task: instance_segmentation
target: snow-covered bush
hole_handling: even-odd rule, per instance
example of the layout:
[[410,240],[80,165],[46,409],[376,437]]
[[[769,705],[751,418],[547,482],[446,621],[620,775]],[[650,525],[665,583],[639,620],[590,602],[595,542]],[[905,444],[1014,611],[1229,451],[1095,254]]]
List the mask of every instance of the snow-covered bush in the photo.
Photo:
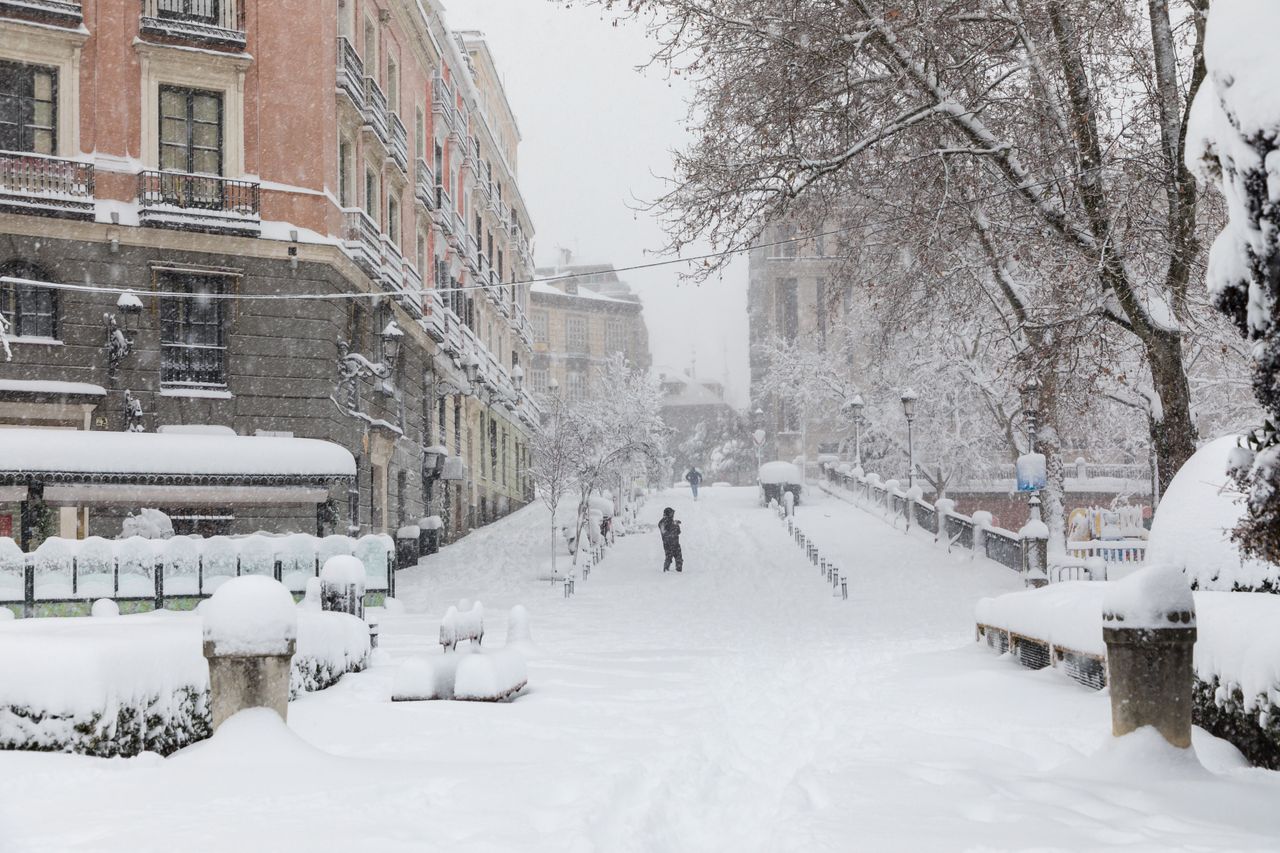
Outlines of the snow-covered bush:
[[361,537],[356,541],[351,553],[364,564],[367,577],[366,586],[370,589],[386,589],[388,580],[389,555],[394,552],[394,542],[391,537],[380,534],[368,534]]
[[1223,590],[1280,592],[1280,566],[1243,555],[1231,536],[1245,513],[1243,497],[1225,472],[1227,460],[1236,446],[1235,436],[1224,436],[1206,444],[1181,469],[1170,484],[1154,515],[1147,545],[1146,560],[1149,564],[1171,565],[1183,570],[1194,588],[1208,590]]
[[88,598],[114,595],[115,543],[102,537],[90,536],[80,542],[77,557],[77,591],[79,595]]
[[219,586],[227,580],[236,576],[238,556],[235,541],[225,536],[215,536],[204,540],[202,544],[203,582],[203,592],[207,594],[216,591]]
[[[83,753],[103,757],[135,755],[146,750],[166,755],[211,735],[208,670],[201,648],[203,615],[165,612],[103,619],[64,618],[0,621],[0,748]],[[366,668],[369,654],[368,629],[361,620],[339,613],[298,613],[297,618],[297,650],[291,666],[290,695],[329,687],[343,674]],[[268,579],[249,578],[253,582],[274,583]]]
[[319,541],[312,535],[295,533],[274,540],[276,557],[281,564],[282,580],[289,589],[295,592],[305,590],[308,579],[316,576],[316,557]]
[[237,540],[240,562],[240,574],[244,576],[249,575],[274,576],[275,550],[271,538],[263,535],[252,535]]
[[72,544],[67,540],[56,538],[50,538],[43,541],[34,552],[33,557],[36,574],[36,597],[41,598],[71,598],[74,551]]
[[13,539],[8,537],[0,537],[0,601],[11,600],[21,600],[23,596],[23,572],[25,557],[21,549]]

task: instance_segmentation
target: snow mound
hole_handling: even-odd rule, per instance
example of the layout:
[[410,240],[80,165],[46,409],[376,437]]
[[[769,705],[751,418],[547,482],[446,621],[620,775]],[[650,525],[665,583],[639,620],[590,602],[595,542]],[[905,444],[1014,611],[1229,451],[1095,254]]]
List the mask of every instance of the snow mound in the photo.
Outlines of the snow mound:
[[517,650],[505,648],[494,652],[464,656],[460,659],[457,668],[454,689],[454,698],[471,701],[500,701],[511,697],[527,684],[527,666],[524,658]]
[[259,576],[245,576],[226,581],[208,601],[201,614],[204,640],[213,643],[218,654],[284,654],[297,636],[298,613],[292,596],[284,585],[271,578]]
[[1193,586],[1199,589],[1257,591],[1280,588],[1280,567],[1264,561],[1244,558],[1230,536],[1245,511],[1242,495],[1234,488],[1226,474],[1228,459],[1238,444],[1236,436],[1224,436],[1206,444],[1178,471],[1156,510],[1152,523],[1146,554],[1147,564],[1172,566],[1182,569]]
[[1148,566],[1119,581],[1109,584],[1102,602],[1104,622],[1110,627],[1133,629],[1158,629],[1195,627],[1195,602],[1193,594],[1182,572],[1175,568],[1164,566]]
[[974,610],[977,622],[1083,653],[1105,655],[1102,628],[1102,600],[1109,583],[1084,581],[1051,584],[1047,586],[980,600]]
[[91,616],[96,617],[112,617],[120,615],[119,607],[113,599],[103,598],[95,601],[92,606],[91,612]]
[[318,612],[322,611],[322,602],[321,579],[317,577],[311,577],[307,581],[304,597],[297,605],[300,610],[311,612]]
[[359,590],[363,591],[366,581],[365,565],[361,560],[353,556],[345,555],[337,555],[326,560],[320,574],[321,583],[339,586],[356,586]]
[[405,612],[405,606],[399,599],[392,597],[384,598],[383,607],[388,615],[403,615]]
[[404,662],[394,673],[392,685],[392,701],[423,701],[453,698],[454,692],[454,681],[459,659],[457,656],[448,655],[440,657],[415,657]]
[[779,461],[775,461],[762,464],[759,469],[759,481],[763,484],[798,484],[803,481],[799,467],[795,464]]
[[264,765],[286,766],[298,770],[317,767],[332,761],[333,757],[308,743],[291,730],[275,711],[265,708],[251,708],[239,712],[224,721],[211,738],[180,750],[171,757],[170,761],[190,767],[205,768],[231,767],[244,768],[260,768]]

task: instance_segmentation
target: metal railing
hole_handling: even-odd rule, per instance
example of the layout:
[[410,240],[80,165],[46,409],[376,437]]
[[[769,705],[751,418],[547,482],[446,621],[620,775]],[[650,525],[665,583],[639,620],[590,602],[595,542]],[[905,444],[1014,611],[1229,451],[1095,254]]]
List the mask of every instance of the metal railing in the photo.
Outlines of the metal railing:
[[378,226],[364,210],[357,208],[343,209],[343,240],[349,251],[353,253],[355,260],[369,272],[377,272],[381,264],[381,237]]
[[42,155],[17,152],[0,151],[0,199],[6,196],[37,201],[40,207],[75,209],[92,208],[95,174],[91,164]]
[[453,226],[453,219],[451,215],[453,208],[453,202],[450,194],[442,184],[435,187],[436,203],[435,208],[440,214],[440,224],[448,236]]
[[351,42],[347,38],[340,36],[337,39],[337,85],[340,90],[346,93],[358,110],[363,113],[365,106],[364,70],[363,63]]
[[1109,563],[1144,563],[1147,540],[1125,539],[1123,540],[1094,540],[1085,542],[1071,541],[1066,542],[1066,551],[1069,556],[1083,559],[1098,557]]
[[402,172],[407,173],[408,156],[407,141],[407,131],[402,121],[395,112],[389,113],[390,135],[389,149],[390,155]]
[[376,80],[370,76],[366,76],[364,80],[365,100],[364,120],[366,125],[372,128],[375,134],[385,146],[388,142],[389,136],[387,100]]
[[78,26],[84,21],[80,0],[0,0],[0,17],[15,18],[63,26]]
[[446,129],[452,131],[455,121],[453,92],[442,76],[435,76],[432,82],[432,111],[442,119]]
[[181,210],[222,213],[243,217],[258,217],[260,206],[260,187],[259,183],[216,176],[177,172],[148,170],[139,173],[138,200],[145,207],[163,205]]
[[142,0],[142,12],[139,29],[145,34],[159,35],[169,38],[243,47],[245,43],[244,9],[242,0]]
[[417,158],[415,166],[415,197],[429,210],[435,210],[439,201],[435,182],[436,178],[433,170],[423,158]]

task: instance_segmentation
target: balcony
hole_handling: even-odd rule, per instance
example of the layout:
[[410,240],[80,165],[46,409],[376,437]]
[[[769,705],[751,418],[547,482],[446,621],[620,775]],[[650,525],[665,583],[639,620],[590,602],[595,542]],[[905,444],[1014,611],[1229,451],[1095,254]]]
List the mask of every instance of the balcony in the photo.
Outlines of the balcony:
[[463,145],[467,145],[467,138],[469,127],[470,110],[464,101],[456,106],[456,118],[453,130],[455,134]]
[[6,212],[80,219],[92,219],[94,214],[94,167],[90,164],[35,154],[16,152],[0,152],[0,209]]
[[365,108],[363,113],[365,126],[371,128],[383,145],[387,146],[389,139],[389,129],[387,100],[376,80],[372,77],[366,76],[364,80]]
[[77,28],[82,24],[83,18],[80,0],[0,0],[0,18],[9,18],[62,27]]
[[443,300],[437,289],[433,288],[425,291],[422,296],[423,312],[424,310],[423,328],[432,339],[438,343],[443,343],[446,339],[448,328],[448,319]]
[[171,228],[190,231],[257,236],[260,231],[259,209],[261,188],[258,183],[215,176],[166,171],[143,171],[138,175],[139,224],[146,226]]
[[142,11],[140,21],[140,33],[142,37],[168,43],[191,44],[223,50],[243,51],[246,45],[243,0],[142,0]]
[[424,307],[425,302],[423,277],[415,265],[405,260],[403,266],[402,286],[404,292],[399,301],[401,305],[412,316],[416,318],[424,317]]
[[382,252],[382,244],[378,226],[366,212],[357,208],[343,209],[343,246],[355,262],[368,275],[375,280],[381,280]]
[[415,176],[415,198],[429,211],[435,210],[439,202],[434,172],[424,159],[418,157],[416,161]]
[[469,232],[466,232],[464,240],[464,254],[466,263],[472,270],[479,271],[479,266],[480,258],[478,252],[478,244],[475,236]]
[[365,108],[364,70],[362,60],[349,40],[340,36],[337,40],[337,89],[346,94],[358,112],[363,115]]
[[432,96],[432,111],[443,121],[446,131],[451,132],[455,123],[453,91],[442,77],[433,77]]
[[388,114],[390,119],[389,125],[390,129],[389,142],[389,154],[401,171],[407,175],[407,131],[400,118],[394,111]]

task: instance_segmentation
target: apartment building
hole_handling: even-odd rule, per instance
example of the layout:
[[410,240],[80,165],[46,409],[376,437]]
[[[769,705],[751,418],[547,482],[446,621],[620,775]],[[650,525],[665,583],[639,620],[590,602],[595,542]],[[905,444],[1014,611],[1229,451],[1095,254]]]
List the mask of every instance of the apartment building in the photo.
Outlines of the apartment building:
[[838,454],[849,429],[846,423],[821,421],[801,422],[800,413],[760,388],[768,369],[767,342],[789,341],[820,347],[831,327],[848,310],[850,293],[847,284],[839,275],[834,245],[821,237],[800,241],[790,241],[798,233],[795,224],[784,222],[767,226],[759,241],[762,247],[749,252],[749,286],[748,299],[751,390],[751,409],[763,412],[758,426],[766,431],[765,456],[790,461],[802,456],[812,462],[821,455]]
[[579,399],[587,393],[593,370],[620,353],[633,368],[648,371],[652,362],[641,300],[617,274],[612,265],[565,265],[537,270],[538,282],[530,287],[530,316],[534,341],[531,366],[526,380],[532,394],[546,394],[553,384],[570,399]]
[[[526,290],[512,283],[530,277],[532,225],[517,182],[518,127],[481,34],[452,32],[435,0],[20,0],[0,0],[0,308],[11,358],[0,352],[0,425],[12,441],[44,428],[142,433],[136,454],[89,463],[48,453],[0,472],[0,528],[29,541],[43,532],[113,535],[123,514],[145,504],[170,511],[179,530],[214,533],[258,530],[391,531],[426,514],[442,514],[453,535],[524,503],[533,491],[523,472],[527,438],[540,413],[521,381],[533,342]],[[306,450],[288,440],[324,441],[351,454],[322,454],[331,464],[300,473],[262,462]],[[191,454],[174,453],[178,435],[219,437],[219,441],[187,442]]]

